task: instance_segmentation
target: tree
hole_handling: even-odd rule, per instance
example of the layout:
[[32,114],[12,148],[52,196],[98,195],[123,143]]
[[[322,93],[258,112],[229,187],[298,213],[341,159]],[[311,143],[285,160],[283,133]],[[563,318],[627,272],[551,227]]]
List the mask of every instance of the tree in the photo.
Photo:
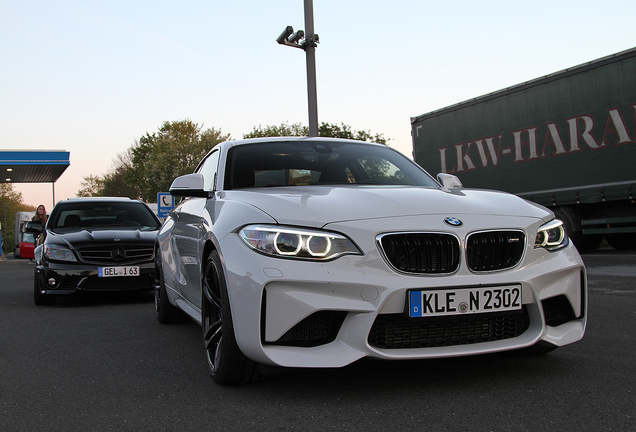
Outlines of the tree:
[[202,131],[202,127],[188,119],[180,121],[170,122],[164,122],[158,132],[151,134],[147,133],[130,149],[131,155],[131,165],[125,171],[123,178],[126,183],[134,185],[140,188],[140,198],[147,201],[152,201],[156,200],[157,193],[168,190],[173,180],[178,176],[193,172],[199,162],[214,146],[231,138],[229,134],[223,135],[221,131],[213,128]]
[[164,122],[157,132],[143,136],[132,146],[123,153],[118,154],[112,166],[104,176],[93,175],[85,176],[77,196],[122,196],[154,202],[158,192],[167,191],[175,177],[193,172],[200,160],[217,144],[230,139],[230,135],[213,128],[204,130],[197,124],[187,119],[182,121]]
[[124,177],[128,170],[132,169],[132,150],[129,148],[126,152],[118,154],[116,160],[114,160],[113,165],[107,173],[102,176],[98,175],[93,175],[85,176],[80,184],[80,188],[76,194],[79,197],[100,197],[104,196],[115,197],[129,197],[138,200],[141,196],[140,188],[136,184],[127,182]]
[[126,180],[126,174],[133,169],[133,155],[132,148],[129,148],[126,152],[118,154],[116,159],[112,168],[108,173],[104,175],[103,192],[104,196],[114,196],[127,197],[135,199],[140,199],[142,196],[142,192],[141,187],[137,184]]
[[260,125],[254,128],[252,132],[243,135],[243,138],[272,137],[295,136],[308,136],[309,132],[309,128],[307,126],[303,126],[299,123],[295,123],[291,125],[284,122],[280,126],[272,125],[267,126],[264,128]]
[[[164,122],[157,132],[151,134],[147,132],[124,153],[118,154],[112,168],[104,176],[90,175],[84,178],[76,195],[81,196],[125,196],[154,203],[158,192],[167,191],[176,177],[193,172],[199,162],[213,147],[222,142],[231,139],[229,134],[222,134],[221,130],[213,128],[204,130],[197,124],[187,119],[179,121]],[[355,131],[345,124],[336,125],[322,122],[319,129],[319,136],[351,139],[386,144],[387,140],[380,134],[373,134],[369,131]],[[254,127],[253,131],[243,136],[245,138],[284,136],[308,136],[308,127],[298,123],[290,124],[284,122],[279,126]]]
[[340,126],[333,124],[323,123],[322,122],[319,128],[319,136],[339,138],[373,142],[382,144],[386,144],[387,142],[382,133],[373,135],[370,131],[353,131],[350,126],[343,124],[342,122]]
[[92,175],[84,176],[82,181],[80,184],[80,188],[76,194],[79,197],[89,197],[104,196],[104,178],[98,175]]
[[117,158],[108,172],[102,176],[94,175],[85,176],[80,184],[80,188],[76,194],[79,197],[127,197],[135,199],[140,199],[142,194],[140,188],[137,184],[126,181],[125,176],[127,172],[133,168],[132,161],[132,151],[130,148],[125,152],[117,155]]
[[[341,125],[331,124],[323,122],[319,128],[319,136],[324,137],[330,137],[373,142],[383,144],[387,144],[387,139],[384,138],[383,134],[373,134],[369,131],[353,131],[350,126],[341,123]],[[280,126],[272,125],[264,127],[254,127],[253,131],[242,136],[245,138],[268,137],[287,136],[309,136],[309,130],[307,126],[303,126],[299,123],[295,123],[291,125],[284,122]]]
[[0,183],[0,223],[2,223],[2,232],[3,254],[13,250],[13,247],[15,235],[15,228],[14,223],[15,217],[15,213],[19,211],[34,211],[35,207],[23,203],[21,193],[14,191],[12,183]]

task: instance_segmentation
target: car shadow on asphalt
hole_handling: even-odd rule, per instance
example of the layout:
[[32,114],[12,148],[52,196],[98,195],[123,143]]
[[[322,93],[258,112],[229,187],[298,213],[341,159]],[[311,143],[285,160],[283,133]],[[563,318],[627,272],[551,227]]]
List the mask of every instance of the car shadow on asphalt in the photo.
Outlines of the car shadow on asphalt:
[[277,374],[266,375],[264,381],[278,392],[297,387],[295,383],[303,382],[303,387],[317,394],[327,394],[347,388],[368,389],[382,389],[398,388],[402,390],[411,386],[415,388],[425,387],[429,390],[437,389],[446,391],[450,387],[464,388],[468,386],[477,386],[491,382],[517,382],[532,383],[535,377],[540,376],[544,379],[560,376],[572,367],[570,360],[554,353],[538,356],[526,356],[519,352],[509,352],[461,357],[436,359],[387,361],[371,359],[362,359],[343,368],[333,369],[304,369],[284,370]]
[[143,291],[141,292],[79,292],[71,295],[58,297],[54,306],[52,307],[91,307],[108,305],[127,304],[137,304],[154,302],[154,293],[151,291]]

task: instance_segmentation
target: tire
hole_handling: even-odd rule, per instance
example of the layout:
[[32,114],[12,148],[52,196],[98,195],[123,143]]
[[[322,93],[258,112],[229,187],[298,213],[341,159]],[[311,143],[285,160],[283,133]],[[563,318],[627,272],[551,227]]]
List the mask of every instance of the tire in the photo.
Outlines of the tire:
[[213,251],[208,258],[205,265],[202,278],[202,325],[205,355],[213,380],[217,383],[223,385],[231,385],[258,381],[261,377],[258,365],[243,354],[237,344],[233,327],[233,322],[226,283],[220,259],[217,252]]
[[624,233],[622,234],[610,234],[606,236],[606,240],[610,246],[617,250],[630,250],[636,248],[636,233]]
[[584,235],[581,242],[581,246],[579,249],[583,251],[588,250],[593,250],[598,249],[603,239],[603,235]]
[[55,304],[56,300],[55,296],[49,296],[42,294],[39,283],[39,279],[37,269],[35,269],[34,274],[34,304],[38,306],[47,305],[51,305]]
[[175,306],[170,303],[166,291],[159,252],[157,249],[156,253],[155,264],[155,307],[157,320],[162,324],[171,324],[184,323],[190,320],[188,315]]

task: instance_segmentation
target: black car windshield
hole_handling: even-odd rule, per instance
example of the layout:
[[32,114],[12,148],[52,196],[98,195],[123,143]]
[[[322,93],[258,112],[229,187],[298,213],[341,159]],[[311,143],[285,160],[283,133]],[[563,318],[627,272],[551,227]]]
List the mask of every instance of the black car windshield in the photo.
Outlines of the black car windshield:
[[137,229],[150,230],[158,229],[160,225],[146,206],[138,202],[74,202],[70,201],[59,205],[53,213],[50,222],[46,227],[50,229],[78,227],[87,228],[116,227],[129,227]]
[[335,185],[390,185],[439,187],[433,178],[413,162],[398,152],[386,146],[342,142],[318,141],[286,142],[282,141],[241,145],[229,149],[225,183],[225,189],[256,188],[278,186]]

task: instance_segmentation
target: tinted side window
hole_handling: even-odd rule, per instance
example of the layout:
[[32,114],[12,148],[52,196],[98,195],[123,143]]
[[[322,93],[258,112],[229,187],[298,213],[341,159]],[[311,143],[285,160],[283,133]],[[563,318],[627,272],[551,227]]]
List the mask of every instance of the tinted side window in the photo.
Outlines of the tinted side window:
[[204,175],[204,189],[211,191],[215,189],[215,184],[217,171],[218,167],[219,157],[220,151],[217,150],[209,155],[204,162],[197,172]]

